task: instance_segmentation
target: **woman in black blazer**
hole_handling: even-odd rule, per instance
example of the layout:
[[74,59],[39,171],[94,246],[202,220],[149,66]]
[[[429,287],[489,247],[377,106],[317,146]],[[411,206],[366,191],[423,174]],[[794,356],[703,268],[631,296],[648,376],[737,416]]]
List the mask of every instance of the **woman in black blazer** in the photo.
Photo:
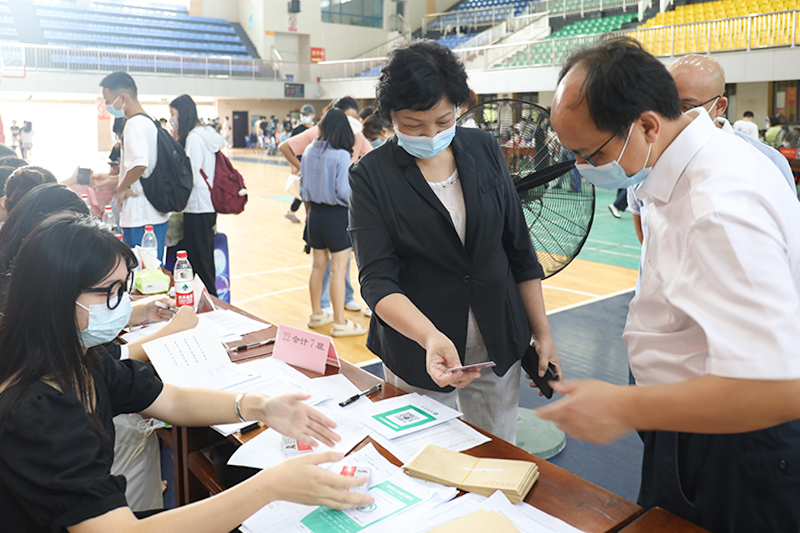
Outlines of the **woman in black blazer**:
[[[458,107],[469,101],[465,70],[449,49],[431,41],[419,41],[393,51],[382,71],[377,91],[378,113],[394,122],[395,136],[351,166],[350,235],[358,264],[362,295],[376,316],[371,322],[367,347],[383,360],[388,381],[404,389],[424,393],[463,411],[465,419],[507,440],[514,441],[521,359],[530,342],[538,345],[542,374],[551,361],[561,377],[560,364],[546,318],[541,288],[542,271],[529,239],[526,222],[499,145],[492,135],[479,130],[454,127]],[[488,361],[497,363],[493,370],[449,372],[452,367]]]

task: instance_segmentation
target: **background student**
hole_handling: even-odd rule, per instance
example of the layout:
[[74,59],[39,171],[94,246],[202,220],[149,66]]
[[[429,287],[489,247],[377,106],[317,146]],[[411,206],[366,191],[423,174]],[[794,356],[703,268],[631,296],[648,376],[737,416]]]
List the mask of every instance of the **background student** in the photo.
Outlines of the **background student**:
[[161,213],[152,205],[145,195],[140,179],[148,179],[157,164],[157,127],[151,118],[146,114],[137,97],[137,87],[132,77],[124,72],[114,72],[103,79],[100,84],[107,112],[116,119],[123,117],[127,118],[123,131],[121,152],[120,179],[117,189],[117,201],[120,212],[120,225],[123,231],[123,241],[131,247],[140,245],[147,225],[152,225],[157,239],[157,257],[163,261],[164,257],[165,238],[168,225],[169,213]]
[[[344,318],[345,276],[350,258],[350,241],[347,231],[349,195],[348,172],[354,140],[354,136],[346,115],[340,109],[330,109],[319,124],[319,138],[311,143],[304,151],[301,164],[300,193],[303,200],[309,207],[306,232],[308,243],[312,250],[313,260],[309,284],[312,310],[307,326],[315,328],[334,323],[329,334],[335,337],[364,335],[367,331],[364,326]],[[320,303],[323,275],[330,260],[330,297],[334,313],[323,312]]]
[[[180,244],[187,252],[189,260],[194,270],[200,277],[210,294],[216,296],[216,273],[214,261],[214,240],[217,215],[212,202],[210,189],[214,184],[216,161],[216,153],[224,146],[225,140],[213,127],[203,125],[198,118],[196,104],[189,95],[181,95],[170,103],[170,123],[176,132],[178,141],[185,149],[191,163],[194,181],[192,191],[183,214],[183,238]],[[204,180],[201,170],[205,173],[208,181]]]

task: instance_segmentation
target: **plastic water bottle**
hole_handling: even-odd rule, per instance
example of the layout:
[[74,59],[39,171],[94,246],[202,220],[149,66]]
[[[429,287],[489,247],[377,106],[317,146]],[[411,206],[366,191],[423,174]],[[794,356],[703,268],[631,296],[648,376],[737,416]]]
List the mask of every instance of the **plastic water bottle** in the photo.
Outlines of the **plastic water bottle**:
[[158,246],[157,239],[154,233],[152,224],[145,226],[145,232],[142,238],[141,245],[141,249],[143,254],[148,254],[154,258],[158,258]]
[[103,212],[102,222],[105,227],[111,231],[116,235],[120,235],[121,233],[116,223],[116,219],[113,213],[112,206],[107,204],[104,208],[104,214]]
[[187,258],[187,252],[184,250],[179,250],[176,255],[177,259],[174,267],[173,276],[177,306],[194,306],[194,293],[193,284],[194,274],[190,263]]
[[91,213],[91,205],[89,199],[88,194],[81,194],[81,199],[85,202]]

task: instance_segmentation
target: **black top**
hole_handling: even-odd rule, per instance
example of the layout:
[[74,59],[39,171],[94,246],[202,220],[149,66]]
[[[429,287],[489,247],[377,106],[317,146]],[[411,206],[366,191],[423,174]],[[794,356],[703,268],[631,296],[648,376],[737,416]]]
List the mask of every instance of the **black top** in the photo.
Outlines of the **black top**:
[[0,530],[16,532],[65,532],[67,527],[101,515],[116,508],[127,506],[125,498],[126,481],[124,477],[110,475],[114,445],[114,429],[112,418],[118,414],[138,412],[150,407],[164,386],[148,365],[138,361],[117,361],[106,355],[101,355],[99,370],[95,376],[97,399],[97,417],[104,433],[101,437],[81,402],[73,394],[64,394],[40,381],[29,387],[14,405],[0,434]]
[[[400,147],[395,136],[357,161],[350,169],[350,235],[358,266],[362,295],[370,309],[389,294],[402,293],[452,341],[464,362],[469,308],[472,307],[490,358],[497,363],[494,372],[502,376],[524,353],[530,341],[530,327],[517,283],[542,278],[544,274],[532,247],[524,215],[499,144],[491,134],[480,130],[457,127],[452,146],[465,201],[466,215],[466,243],[462,245],[449,214],[425,180],[413,157]],[[453,390],[439,388],[426,372],[424,348],[400,334],[375,315],[371,321],[367,345],[393,372],[412,385],[430,390]]]
[[309,129],[306,125],[301,123],[297,126],[291,131],[291,137],[297,136],[298,135]]

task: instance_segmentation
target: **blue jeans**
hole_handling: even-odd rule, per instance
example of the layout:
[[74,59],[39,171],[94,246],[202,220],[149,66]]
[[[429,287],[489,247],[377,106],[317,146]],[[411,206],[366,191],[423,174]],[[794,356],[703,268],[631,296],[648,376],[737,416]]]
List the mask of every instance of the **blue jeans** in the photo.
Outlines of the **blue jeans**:
[[[132,248],[133,248],[137,245],[141,245],[142,238],[145,232],[145,226],[139,226],[141,227],[126,228],[122,227],[123,235],[123,242]],[[158,249],[157,256],[163,265],[164,262],[165,242],[165,238],[168,226],[168,221],[161,224],[153,225],[154,233],[157,239]]]
[[[330,265],[330,260],[329,260],[324,271],[322,287],[322,292],[320,300],[321,308],[324,309],[331,306],[329,290],[331,272]],[[350,278],[350,260],[348,262],[345,279],[345,304],[354,300],[354,292],[351,285]]]

